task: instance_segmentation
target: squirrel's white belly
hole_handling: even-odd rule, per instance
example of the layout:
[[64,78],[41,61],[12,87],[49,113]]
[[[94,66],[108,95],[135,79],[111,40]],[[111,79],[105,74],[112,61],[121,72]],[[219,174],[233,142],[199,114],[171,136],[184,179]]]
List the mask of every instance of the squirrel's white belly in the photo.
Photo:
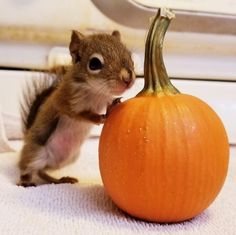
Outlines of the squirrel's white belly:
[[63,166],[76,160],[79,155],[81,145],[87,137],[92,126],[92,124],[88,122],[80,120],[75,120],[65,116],[60,118],[59,122],[56,129],[52,134],[48,141],[47,145],[45,146],[47,155],[47,167],[52,168],[59,168]]

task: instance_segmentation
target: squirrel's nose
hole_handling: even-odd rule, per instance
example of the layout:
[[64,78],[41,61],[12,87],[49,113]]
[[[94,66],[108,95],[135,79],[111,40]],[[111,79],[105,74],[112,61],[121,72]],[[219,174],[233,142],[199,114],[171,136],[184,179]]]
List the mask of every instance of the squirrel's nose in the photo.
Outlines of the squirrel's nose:
[[125,69],[123,68],[120,73],[120,78],[122,81],[123,82],[127,85],[127,87],[131,85],[133,82],[135,78],[134,72],[130,70]]

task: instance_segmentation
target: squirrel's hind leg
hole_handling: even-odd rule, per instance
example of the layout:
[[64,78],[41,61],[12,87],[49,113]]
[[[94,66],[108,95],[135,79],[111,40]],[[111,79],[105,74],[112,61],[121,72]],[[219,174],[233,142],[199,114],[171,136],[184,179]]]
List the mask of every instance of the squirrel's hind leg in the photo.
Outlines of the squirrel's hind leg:
[[20,179],[18,184],[16,185],[27,187],[32,186],[36,186],[36,181],[35,177],[37,172],[41,169],[44,169],[47,163],[44,147],[41,147],[35,144],[29,143],[31,144],[25,144],[22,149],[19,163],[20,175]]
[[63,177],[58,179],[53,177],[48,174],[43,170],[39,170],[38,172],[38,176],[42,179],[48,183],[59,184],[64,183],[68,183],[73,184],[78,182],[79,181],[75,178],[71,177]]
[[47,183],[59,184],[64,183],[69,183],[73,184],[78,182],[79,181],[75,178],[69,177],[63,177],[58,179],[51,176],[46,173],[45,170],[47,168],[48,164],[48,154],[45,146],[40,147],[36,145],[31,143],[32,144],[26,144],[23,148],[21,154],[21,158],[19,163],[20,173],[21,171],[20,181],[18,185],[26,187],[31,186],[36,186],[36,185],[33,180],[36,175],[40,178]]
[[20,177],[20,181],[17,185],[19,186],[28,187],[36,186],[36,184],[32,182],[32,173],[28,173],[26,174],[22,174]]
[[[48,174],[43,170],[39,170],[37,173],[39,177],[47,183],[54,184],[70,183],[71,184],[77,183],[79,181],[75,178],[71,177],[63,177],[58,179],[53,177]],[[20,177],[20,182],[16,185],[20,186],[27,187],[37,186],[36,185],[32,180],[33,173],[28,173],[26,174],[22,174]]]

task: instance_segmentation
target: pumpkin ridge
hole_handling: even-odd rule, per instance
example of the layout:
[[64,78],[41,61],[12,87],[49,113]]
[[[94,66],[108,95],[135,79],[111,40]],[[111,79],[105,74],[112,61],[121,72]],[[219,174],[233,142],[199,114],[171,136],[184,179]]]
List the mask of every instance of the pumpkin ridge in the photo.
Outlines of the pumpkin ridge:
[[[178,111],[181,116],[180,120],[182,124],[182,128],[184,131],[185,146],[186,152],[188,155],[186,165],[190,164],[194,164],[195,165],[194,169],[190,170],[192,168],[188,168],[188,175],[185,176],[187,177],[191,177],[192,179],[192,183],[185,187],[186,193],[187,193],[186,198],[188,198],[188,202],[185,204],[189,207],[188,208],[190,214],[194,214],[193,208],[195,207],[196,201],[195,194],[193,198],[193,196],[191,190],[193,187],[195,191],[202,191],[196,188],[198,188],[197,176],[201,167],[199,166],[203,164],[197,165],[196,164],[196,162],[200,162],[195,160],[195,158],[202,159],[203,154],[199,153],[197,157],[195,151],[193,153],[193,147],[195,148],[198,146],[201,146],[200,141],[199,143],[198,138],[194,138],[194,143],[192,144],[196,145],[196,147],[195,147],[188,141],[189,135],[189,133],[186,133],[186,130],[189,130],[191,124],[195,124],[197,129],[198,128],[198,124],[195,119],[193,113],[192,106],[190,106],[185,102],[186,96],[183,94],[178,97],[175,97],[178,99],[175,99],[176,103],[181,104],[181,108],[185,110],[180,112],[180,106],[178,107]],[[188,120],[188,126],[184,121],[185,117],[186,115]],[[196,177],[192,178],[192,176],[193,175]],[[194,173],[191,171],[194,170]],[[200,201],[199,198],[198,201]]]
[[[189,200],[187,204],[188,205],[188,209],[190,214],[195,214],[196,208],[196,201],[197,199],[199,205],[200,204],[202,203],[202,199],[200,198],[195,199],[197,195],[201,195],[202,189],[206,188],[204,187],[205,182],[202,173],[203,172],[201,168],[205,166],[204,161],[204,155],[202,152],[198,152],[197,157],[196,155],[195,150],[193,153],[193,147],[198,149],[196,150],[202,150],[198,148],[197,147],[197,146],[200,147],[202,145],[198,138],[194,138],[194,143],[193,143],[196,147],[191,146],[188,144],[186,145],[188,149],[188,155],[190,151],[192,152],[191,157],[189,154],[189,164],[193,164],[195,165],[194,169],[194,173],[192,172],[189,174],[196,176],[191,180],[193,180],[191,185],[189,185],[189,189],[187,189],[188,195],[185,197],[189,198]],[[181,100],[177,102],[181,102],[182,106],[186,108],[183,109],[185,114],[191,122],[189,120],[189,124],[190,126],[192,122],[195,126],[196,124],[196,128],[199,128],[199,124],[194,115],[195,109],[194,105],[190,106],[189,104],[185,102],[187,96],[183,95],[179,97]],[[187,127],[183,121],[183,117],[181,117],[183,126],[182,129],[187,130],[192,127],[188,126]],[[191,189],[194,189],[195,193],[196,194],[191,196]],[[185,137],[186,141],[189,137],[189,133],[188,135],[185,131]],[[200,186],[198,182],[199,181],[196,180],[200,178],[200,182],[204,183]],[[196,158],[200,159],[196,161]],[[185,142],[188,143],[188,141]],[[198,163],[198,165],[195,164]]]
[[[189,165],[189,157],[190,159],[189,152],[189,147],[187,141],[181,141],[181,143],[180,144],[178,140],[175,145],[176,146],[177,146],[176,160],[177,164],[176,175],[180,174],[180,175],[184,174],[185,175],[181,177],[177,177],[178,179],[179,180],[175,183],[180,187],[185,183],[185,178],[187,178],[189,174],[189,170],[180,171],[179,163],[180,164],[181,164],[183,157],[184,157],[186,166],[188,163]],[[180,125],[177,130],[177,128],[173,128],[175,131],[175,138],[178,138],[179,135],[183,136],[183,140],[186,140],[187,135],[184,126],[185,126],[182,117],[182,112],[180,112],[180,108],[178,100],[176,96],[172,97],[169,97],[171,104],[173,107],[172,116],[177,116],[178,118],[178,125]],[[186,196],[183,196],[188,193],[188,189],[186,185],[183,190],[178,189],[176,197],[178,197],[173,206],[173,210],[172,215],[173,217],[177,216],[182,209],[189,203],[185,201]],[[182,156],[182,151],[178,151],[178,150],[183,148],[186,150],[186,155],[187,156]],[[177,208],[177,207],[176,203],[181,205],[181,207]],[[175,117],[174,117],[174,121],[177,118]],[[180,131],[181,129],[181,133],[177,133]],[[179,149],[178,146],[182,146]],[[179,191],[184,191],[182,192]]]

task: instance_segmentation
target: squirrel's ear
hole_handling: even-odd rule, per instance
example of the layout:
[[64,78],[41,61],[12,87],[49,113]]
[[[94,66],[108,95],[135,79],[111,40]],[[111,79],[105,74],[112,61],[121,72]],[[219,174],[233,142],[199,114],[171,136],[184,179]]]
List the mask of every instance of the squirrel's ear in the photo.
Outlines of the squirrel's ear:
[[69,48],[71,52],[73,52],[78,49],[80,44],[84,37],[85,36],[81,33],[75,30],[73,30],[71,35],[71,39]]
[[71,39],[69,47],[70,53],[71,54],[73,63],[79,62],[78,61],[78,50],[80,46],[82,39],[83,41],[84,36],[83,34],[75,30],[73,30],[71,35]]
[[119,31],[116,30],[112,32],[112,36],[116,37],[120,42],[121,40],[121,35]]

